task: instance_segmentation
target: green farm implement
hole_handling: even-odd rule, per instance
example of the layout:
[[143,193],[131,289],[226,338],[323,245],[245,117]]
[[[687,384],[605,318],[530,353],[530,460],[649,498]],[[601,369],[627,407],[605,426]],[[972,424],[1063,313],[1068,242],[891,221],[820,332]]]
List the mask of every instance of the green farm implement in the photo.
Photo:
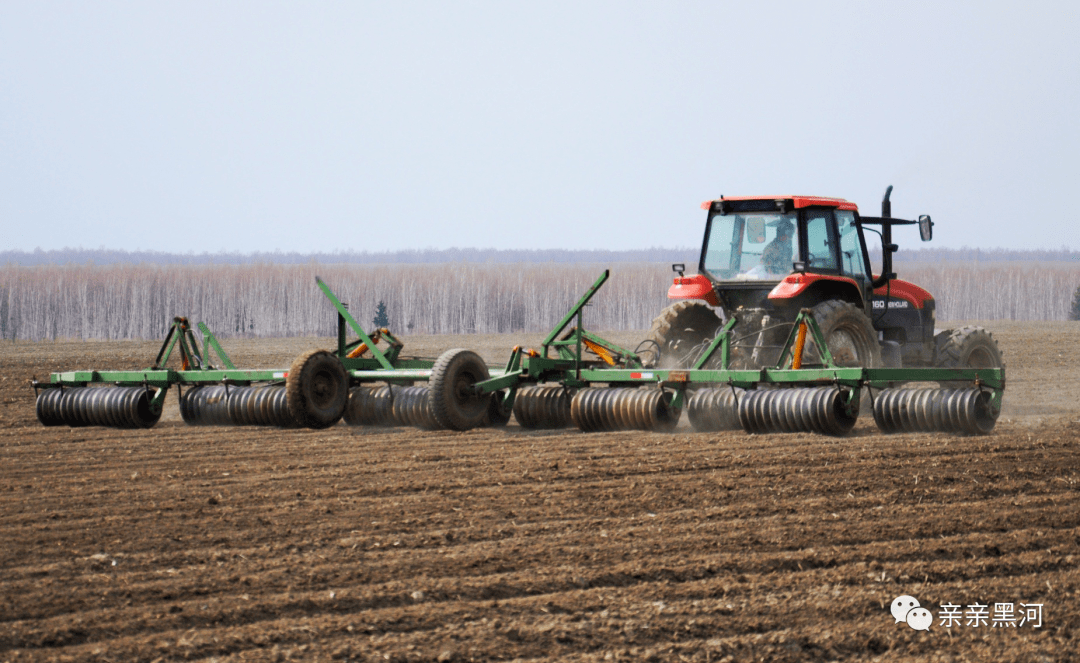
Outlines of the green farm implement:
[[[693,429],[704,431],[742,429],[750,433],[805,432],[841,436],[853,430],[865,392],[876,423],[885,432],[934,431],[963,434],[986,434],[995,427],[1005,385],[1005,368],[842,366],[834,358],[810,307],[798,311],[773,365],[748,367],[737,359],[741,351],[738,315],[730,316],[714,335],[700,343],[679,368],[657,368],[646,349],[625,349],[585,329],[582,311],[608,278],[606,270],[545,338],[539,351],[514,348],[504,367],[489,367],[476,353],[463,349],[448,350],[435,360],[401,358],[402,342],[384,328],[368,335],[324,282],[316,282],[336,310],[338,323],[337,349],[306,352],[285,369],[244,369],[236,368],[209,329],[200,323],[201,343],[185,318],[175,319],[152,367],[135,371],[72,371],[52,374],[48,382],[35,383],[38,418],[44,425],[150,427],[158,422],[168,389],[177,387],[182,418],[190,425],[258,425],[324,428],[343,420],[350,425],[409,425],[429,429],[463,430],[507,423],[512,413],[520,427],[534,429],[575,426],[584,431],[624,430],[671,431],[685,409]],[[180,368],[165,367],[173,352],[180,352]],[[348,342],[349,329],[358,337]],[[386,350],[376,347],[385,338]]]
[[[645,368],[641,356],[586,331],[581,322],[583,307],[609,276],[606,271],[545,339],[542,352],[515,350],[501,374],[474,386],[482,394],[505,389],[504,408],[510,405],[520,426],[536,428],[557,427],[571,423],[585,431],[636,430],[671,431],[678,423],[682,409],[687,409],[691,425],[700,432],[741,428],[750,433],[807,432],[839,436],[850,432],[857,420],[863,388],[872,400],[872,411],[879,428],[885,432],[918,431],[982,434],[992,431],[999,413],[1005,384],[1004,368],[882,368],[837,366],[810,309],[803,309],[796,317],[774,367],[731,369],[733,356],[740,346],[734,332],[739,320],[732,316],[713,338],[701,344],[688,368]],[[926,383],[947,383],[949,387],[927,387]],[[578,325],[562,333],[575,317]]]
[[[152,367],[134,371],[77,371],[52,374],[48,383],[33,383],[38,392],[36,409],[39,420],[45,425],[92,425],[132,428],[152,427],[160,419],[162,406],[170,386],[178,387],[181,416],[190,425],[265,425],[322,428],[353,418],[355,408],[350,408],[349,387],[377,380],[396,385],[404,420],[424,417],[425,408],[412,407],[416,391],[405,386],[419,379],[441,385],[445,380],[434,361],[401,358],[402,342],[385,328],[368,335],[326,284],[316,278],[318,286],[338,311],[337,351],[315,350],[299,356],[289,368],[237,369],[206,325],[198,323],[203,336],[202,349],[186,318],[175,318]],[[173,352],[180,352],[180,369],[165,367]],[[346,342],[349,327],[359,336],[354,342]],[[382,351],[376,344],[385,338],[388,348]]]

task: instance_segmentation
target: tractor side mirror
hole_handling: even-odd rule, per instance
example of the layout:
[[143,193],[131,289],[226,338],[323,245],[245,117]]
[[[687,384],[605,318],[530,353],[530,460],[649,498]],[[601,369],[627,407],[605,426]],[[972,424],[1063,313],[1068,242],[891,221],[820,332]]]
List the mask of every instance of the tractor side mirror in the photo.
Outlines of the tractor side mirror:
[[672,265],[673,271],[677,273],[681,278],[684,274],[685,268],[685,263],[676,263]]
[[918,218],[918,223],[920,232],[921,240],[925,242],[932,240],[933,231],[932,229],[934,225],[929,215],[920,215]]

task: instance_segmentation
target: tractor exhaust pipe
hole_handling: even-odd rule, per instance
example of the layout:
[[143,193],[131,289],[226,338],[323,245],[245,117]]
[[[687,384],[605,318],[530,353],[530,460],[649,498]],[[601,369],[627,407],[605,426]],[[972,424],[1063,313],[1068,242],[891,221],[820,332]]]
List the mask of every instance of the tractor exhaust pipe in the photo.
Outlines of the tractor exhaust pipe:
[[[882,271],[880,276],[872,282],[872,287],[876,289],[885,285],[888,281],[897,277],[893,270],[892,254],[900,248],[891,241],[892,224],[887,221],[882,221]],[[893,186],[888,184],[882,202],[882,210],[881,215],[883,219],[891,219],[891,203],[890,198]]]

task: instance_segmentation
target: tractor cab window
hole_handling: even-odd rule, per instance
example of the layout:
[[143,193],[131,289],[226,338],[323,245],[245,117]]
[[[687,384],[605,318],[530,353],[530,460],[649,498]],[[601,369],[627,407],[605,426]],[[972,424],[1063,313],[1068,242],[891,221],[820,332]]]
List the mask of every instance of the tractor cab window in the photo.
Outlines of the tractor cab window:
[[820,271],[837,270],[837,264],[835,247],[836,245],[832,235],[832,223],[833,209],[809,209],[806,213],[807,263],[809,271]]
[[869,279],[869,274],[864,259],[864,255],[858,227],[855,222],[854,212],[847,210],[836,210],[838,236],[840,237],[841,265],[843,273],[859,279]]
[[726,214],[716,214],[710,219],[709,232],[704,260],[704,269],[718,280],[778,280],[790,273],[798,252],[797,235],[797,214],[763,213]]

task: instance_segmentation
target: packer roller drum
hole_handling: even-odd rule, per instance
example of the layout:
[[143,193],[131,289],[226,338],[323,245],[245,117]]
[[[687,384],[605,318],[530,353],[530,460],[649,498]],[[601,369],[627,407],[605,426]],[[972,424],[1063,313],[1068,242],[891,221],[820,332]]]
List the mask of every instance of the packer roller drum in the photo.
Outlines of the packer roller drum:
[[848,412],[845,406],[847,393],[836,387],[815,387],[809,388],[765,389],[748,390],[739,398],[738,415],[743,429],[749,433],[779,433],[810,432],[833,436],[841,436],[850,432],[857,420],[858,412]]
[[514,399],[513,412],[516,421],[522,428],[537,429],[557,429],[571,426],[571,393],[561,385],[552,386],[531,386],[518,389]]
[[118,428],[150,428],[159,421],[161,414],[160,410],[156,413],[151,411],[150,402],[157,392],[140,386],[136,387],[98,387],[52,388],[44,390],[37,395],[36,411],[39,421],[46,426],[68,425],[73,427],[88,426],[100,426]]
[[243,426],[262,426],[295,427],[297,424],[288,407],[286,386],[282,385],[269,385],[267,386],[235,387],[230,388],[227,402],[229,415],[234,425]]
[[656,389],[642,388],[587,388],[577,392],[571,400],[571,419],[578,428],[585,432],[604,431],[637,430],[664,432],[671,431],[676,427],[682,410],[671,406],[673,394]]
[[883,389],[874,400],[873,412],[875,421],[880,430],[887,433],[910,432],[941,432],[979,435],[991,433],[996,423],[997,414],[991,406],[991,392],[976,388],[944,389],[891,389]]
[[188,425],[229,426],[264,426],[293,427],[297,425],[288,410],[285,386],[273,385],[243,387],[239,386],[208,385],[192,387],[180,396],[180,410],[182,418]]
[[744,390],[737,388],[724,387],[701,389],[695,392],[689,399],[686,407],[690,423],[696,431],[703,432],[734,430],[742,430],[738,412],[738,402],[742,397]]
[[234,425],[229,413],[227,398],[229,390],[219,384],[208,386],[196,386],[183,391],[179,399],[181,416],[184,422],[189,425],[206,425],[223,426]]
[[388,426],[396,423],[393,416],[393,395],[389,386],[362,386],[351,389],[343,418],[347,425],[357,426],[368,425]]
[[429,389],[424,386],[406,386],[404,387],[389,387],[392,394],[392,405],[391,409],[394,422],[400,425],[413,426],[428,430],[436,430],[441,428],[434,416],[429,401]]

